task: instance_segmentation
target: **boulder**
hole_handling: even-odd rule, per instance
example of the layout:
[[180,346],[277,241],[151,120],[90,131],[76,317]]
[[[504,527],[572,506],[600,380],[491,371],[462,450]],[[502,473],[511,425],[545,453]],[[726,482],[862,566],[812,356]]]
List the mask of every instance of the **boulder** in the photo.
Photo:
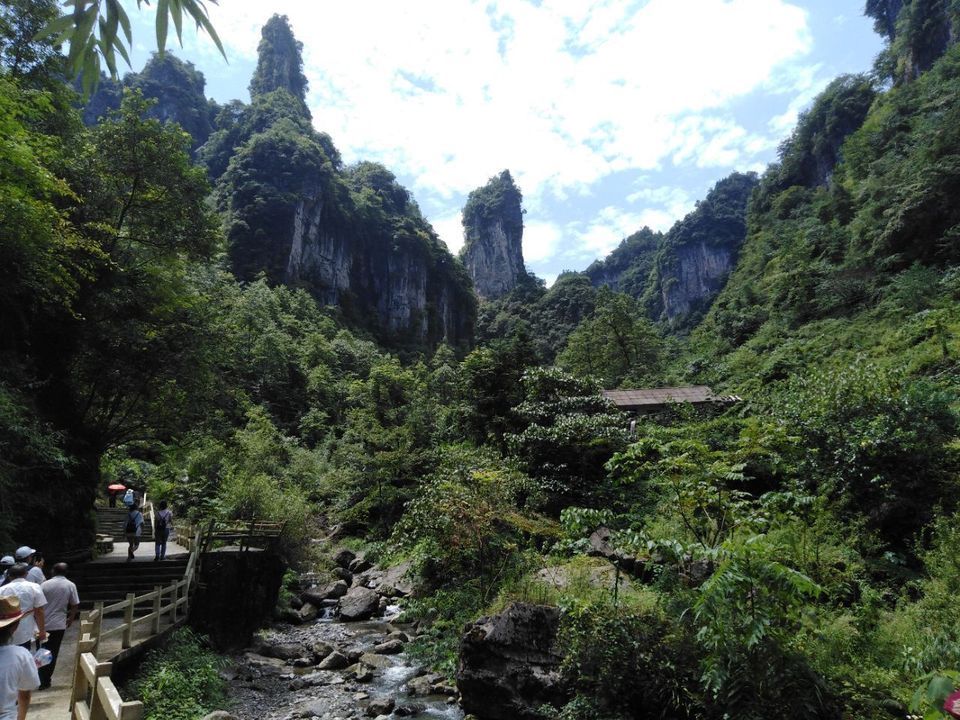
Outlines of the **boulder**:
[[364,664],[358,664],[354,673],[354,677],[357,682],[364,683],[371,682],[375,676],[372,668]]
[[319,669],[324,670],[340,670],[346,668],[351,664],[349,659],[338,651],[334,651],[327,656],[318,666]]
[[311,649],[314,656],[319,660],[321,660],[331,654],[334,648],[331,644],[321,641],[317,641],[312,644]]
[[361,573],[373,567],[371,562],[361,555],[356,557],[348,564],[347,568],[353,573],[356,574]]
[[367,708],[366,713],[368,716],[375,717],[383,715],[389,715],[393,710],[395,706],[395,701],[391,698],[376,698],[378,699],[371,700]]
[[569,699],[569,693],[563,682],[560,668],[563,657],[556,644],[560,615],[558,608],[517,602],[498,615],[483,617],[467,626],[461,640],[457,684],[461,697],[461,705],[466,713],[473,713],[486,720],[535,720],[543,716],[537,711],[544,703],[558,707]]
[[348,586],[352,585],[353,581],[353,574],[347,569],[343,567],[336,567],[333,571],[333,575],[339,579],[345,582]]
[[299,611],[292,608],[284,608],[280,611],[279,618],[281,621],[296,625],[302,624],[302,620],[300,616]]
[[363,654],[359,659],[360,664],[376,669],[384,669],[392,666],[392,662],[384,656],[372,653]]
[[340,613],[340,619],[344,621],[354,621],[370,619],[379,610],[379,595],[371,589],[360,587],[355,587],[350,589],[346,595],[341,598],[339,603]]
[[389,633],[386,637],[387,640],[398,640],[403,643],[407,643],[409,639],[408,635],[404,632],[399,630],[394,630]]
[[301,624],[315,621],[319,615],[317,607],[310,603],[304,603],[297,613],[300,619]]
[[219,710],[208,713],[204,716],[202,720],[237,720],[236,716],[235,716],[228,712],[223,710]]
[[261,639],[254,645],[254,651],[261,656],[283,660],[293,660],[305,655],[304,647],[299,643],[275,643]]
[[412,696],[427,696],[432,694],[431,689],[432,681],[427,675],[410,679],[407,683],[407,691]]
[[632,574],[636,572],[643,570],[643,563],[639,562],[637,558],[614,548],[611,542],[613,533],[609,528],[600,527],[590,535],[588,542],[591,548],[588,554],[592,556],[603,557],[615,565],[619,566],[622,570]]
[[340,549],[333,558],[337,566],[344,568],[348,568],[350,564],[356,558],[356,554],[348,549]]
[[374,647],[374,651],[376,654],[387,655],[400,653],[403,649],[403,643],[397,639],[387,640],[385,642],[378,644]]
[[300,596],[303,601],[317,607],[323,607],[326,600],[339,598],[343,596],[348,592],[349,586],[344,580],[338,580],[323,586],[310,588],[304,591]]
[[[413,595],[415,589],[413,583],[409,578],[412,568],[412,564],[409,560],[385,570],[381,579],[381,594],[393,596],[408,596]],[[389,588],[392,592],[386,592]]]

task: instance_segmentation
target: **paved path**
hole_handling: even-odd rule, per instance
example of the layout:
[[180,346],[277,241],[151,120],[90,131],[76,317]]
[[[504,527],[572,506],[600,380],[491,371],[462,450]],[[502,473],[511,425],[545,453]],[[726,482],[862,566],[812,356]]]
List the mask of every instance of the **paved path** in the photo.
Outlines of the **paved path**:
[[[113,549],[111,553],[99,556],[92,562],[99,563],[107,562],[113,563],[126,561],[128,550],[128,543],[124,541],[113,542]],[[155,546],[153,541],[141,542],[135,553],[134,562],[153,561],[155,556]],[[188,550],[170,539],[167,543],[166,555],[169,559],[174,556],[190,554]]]

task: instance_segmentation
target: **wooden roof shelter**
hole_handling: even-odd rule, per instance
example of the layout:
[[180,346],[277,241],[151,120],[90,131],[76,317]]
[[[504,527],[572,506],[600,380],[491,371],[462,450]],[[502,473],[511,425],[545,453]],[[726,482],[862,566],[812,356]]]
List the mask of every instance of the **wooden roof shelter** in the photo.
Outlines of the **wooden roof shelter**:
[[734,395],[718,396],[707,386],[687,386],[685,387],[676,387],[641,389],[609,390],[603,392],[604,396],[610,400],[621,410],[646,414],[661,412],[676,404],[690,404],[696,406],[710,406],[727,405],[742,401],[740,397]]

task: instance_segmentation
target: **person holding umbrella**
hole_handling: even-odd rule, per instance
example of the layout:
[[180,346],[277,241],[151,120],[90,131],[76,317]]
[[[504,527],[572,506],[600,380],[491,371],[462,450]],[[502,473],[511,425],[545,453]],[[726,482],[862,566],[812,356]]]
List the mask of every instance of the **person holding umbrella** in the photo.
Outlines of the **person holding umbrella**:
[[120,483],[114,483],[108,486],[109,500],[109,507],[114,508],[116,507],[117,499],[117,495],[127,489],[126,486]]

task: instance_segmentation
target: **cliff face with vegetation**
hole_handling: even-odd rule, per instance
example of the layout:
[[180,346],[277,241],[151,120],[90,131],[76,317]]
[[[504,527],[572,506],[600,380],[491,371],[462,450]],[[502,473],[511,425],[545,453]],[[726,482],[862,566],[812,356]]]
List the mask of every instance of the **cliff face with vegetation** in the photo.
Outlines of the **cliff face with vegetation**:
[[757,182],[755,174],[734,174],[717,183],[694,210],[664,234],[644,228],[626,239],[604,260],[593,263],[585,272],[595,286],[604,286],[640,300],[650,318],[666,321],[671,325],[689,327],[709,305],[722,287],[736,261],[746,233],[747,202]]
[[219,109],[216,103],[205,96],[205,78],[192,64],[180,60],[170,53],[162,55],[154,54],[140,73],[128,73],[121,82],[103,76],[97,90],[86,103],[83,116],[86,125],[94,125],[110,112],[119,108],[124,88],[139,90],[147,98],[156,102],[149,112],[149,116],[164,122],[170,121],[179,124],[191,137],[194,150],[207,140],[214,128],[214,121]]
[[505,170],[498,176],[492,177],[486,185],[473,191],[469,196],[463,211],[462,219],[465,241],[461,257],[481,299],[495,299],[512,290],[526,273],[522,252],[523,218],[522,197],[509,172]]
[[302,72],[299,43],[295,40],[285,18],[275,17],[264,27],[258,66],[251,82],[251,105],[232,105],[219,114],[218,128],[200,154],[216,181],[220,206],[227,219],[228,249],[234,271],[240,279],[251,280],[263,272],[270,282],[306,288],[320,303],[337,307],[350,322],[372,330],[382,341],[399,346],[448,344],[467,345],[472,341],[475,305],[469,278],[443,245],[410,196],[386,168],[370,162],[344,168],[330,137],[313,129],[305,101],[306,81]]

